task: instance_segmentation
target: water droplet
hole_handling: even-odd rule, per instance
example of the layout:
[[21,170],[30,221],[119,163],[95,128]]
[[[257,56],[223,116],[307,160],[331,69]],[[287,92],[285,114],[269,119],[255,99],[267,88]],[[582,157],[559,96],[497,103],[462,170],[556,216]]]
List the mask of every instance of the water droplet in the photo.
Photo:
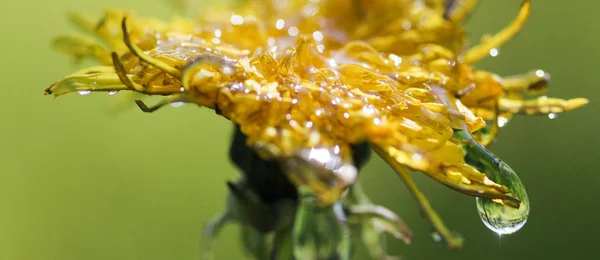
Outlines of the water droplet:
[[312,5],[308,5],[303,8],[303,12],[305,16],[313,16],[317,14],[319,9],[317,6]]
[[470,139],[470,144],[465,146],[466,152],[465,161],[485,174],[491,180],[508,188],[512,196],[520,200],[520,204],[518,208],[512,207],[499,203],[500,201],[484,198],[476,198],[477,209],[480,217],[484,224],[491,230],[501,235],[514,233],[522,228],[526,223],[530,207],[528,197],[523,184],[515,172],[505,163],[493,154],[474,141],[471,136],[463,133],[464,136],[469,136],[465,139]]
[[545,76],[545,72],[542,70],[537,70],[535,73],[537,77],[541,77],[540,78]]
[[288,34],[291,36],[297,36],[299,34],[299,30],[298,28],[294,26],[295,27],[290,27],[288,30]]
[[551,119],[555,119],[558,115],[554,113],[550,113],[549,115],[548,113],[548,118]]
[[336,61],[332,58],[331,59],[327,59],[326,61],[330,67],[337,67],[338,65]]
[[325,46],[323,44],[319,44],[318,46],[317,44],[317,49],[319,53],[323,53],[325,49]]
[[232,75],[233,73],[233,69],[231,67],[227,66],[224,66],[222,70],[225,75]]
[[401,57],[394,54],[390,54],[389,57],[389,59],[393,61],[395,66],[397,67],[398,66],[402,63],[403,59]]
[[78,90],[80,91],[76,91],[81,95],[87,95],[91,93],[93,91],[89,90]]
[[113,95],[117,94],[119,91],[115,90],[113,91],[109,91],[108,94],[112,96]]
[[411,159],[412,159],[413,162],[418,162],[422,160],[422,155],[418,154],[414,153],[416,154],[413,154]]
[[233,25],[240,25],[244,23],[244,18],[240,15],[235,14],[231,16],[230,20]]
[[526,223],[529,212],[529,203],[526,193],[525,196],[521,201],[519,209],[512,208],[495,202],[489,199],[481,198],[476,198],[477,209],[480,217],[486,227],[499,235],[511,234],[521,229]]
[[334,152],[335,154],[339,154],[340,152],[340,146],[338,145],[337,144],[334,148]]
[[172,105],[170,106],[176,107],[180,107],[184,105],[184,102],[175,102],[170,104]]
[[323,32],[318,31],[314,31],[316,32],[313,32],[313,37],[315,41],[322,41],[324,37],[322,33]]
[[493,48],[489,51],[490,55],[490,56],[495,57],[499,55],[499,50],[495,48]]
[[278,19],[276,23],[276,27],[279,31],[280,30],[285,26],[285,21],[281,19]]
[[497,122],[499,127],[504,127],[510,120],[510,119],[506,117],[501,116],[497,118]]
[[442,238],[438,232],[432,232],[431,236],[434,241],[437,242],[441,242],[442,240]]

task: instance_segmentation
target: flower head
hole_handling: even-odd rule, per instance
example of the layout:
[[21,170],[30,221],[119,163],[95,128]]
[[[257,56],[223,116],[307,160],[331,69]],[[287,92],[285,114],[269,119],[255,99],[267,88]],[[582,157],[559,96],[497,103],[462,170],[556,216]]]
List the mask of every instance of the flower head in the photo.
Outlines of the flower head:
[[[347,0],[295,1],[247,1],[239,7],[209,12],[198,20],[180,19],[169,22],[141,18],[124,11],[109,10],[98,22],[78,14],[71,17],[81,28],[100,39],[77,36],[61,36],[54,42],[58,49],[77,58],[90,56],[98,59],[103,65],[84,69],[64,78],[46,89],[46,93],[58,96],[76,91],[99,92],[133,91],[141,94],[167,96],[159,104],[149,107],[141,100],[135,101],[143,111],[152,112],[167,104],[189,103],[213,109],[220,115],[240,126],[240,132],[246,136],[245,144],[263,160],[276,160],[289,181],[299,189],[299,196],[312,198],[316,207],[330,208],[345,200],[344,192],[356,182],[358,171],[353,154],[355,144],[368,143],[403,179],[440,235],[450,246],[459,247],[462,242],[446,228],[407,174],[406,169],[420,172],[462,193],[493,201],[494,205],[523,210],[524,197],[501,177],[515,172],[481,146],[489,144],[500,127],[515,114],[555,114],[576,108],[588,103],[585,99],[562,100],[544,97],[526,101],[523,96],[544,92],[549,79],[548,74],[540,70],[521,75],[503,78],[490,72],[476,69],[473,64],[492,53],[521,29],[530,11],[531,1],[524,1],[515,20],[505,29],[468,49],[462,22],[477,1],[459,1],[448,6],[441,1],[385,0],[379,1]],[[387,220],[398,218],[360,205],[371,205],[364,199],[355,199],[346,209],[348,214],[371,213]],[[239,201],[248,201],[234,185],[229,187]],[[299,202],[295,226],[299,226],[304,203]],[[409,236],[398,231],[398,236]],[[261,205],[259,197],[254,204]]]

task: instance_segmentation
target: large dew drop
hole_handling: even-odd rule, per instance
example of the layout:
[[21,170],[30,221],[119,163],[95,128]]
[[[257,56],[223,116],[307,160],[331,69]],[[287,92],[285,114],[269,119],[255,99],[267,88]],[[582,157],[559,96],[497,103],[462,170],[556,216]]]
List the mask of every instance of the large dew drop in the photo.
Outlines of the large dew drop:
[[[503,175],[493,179],[489,174],[488,177],[497,183],[507,186],[513,195],[522,201],[518,209],[506,206],[495,202],[490,199],[480,198],[476,198],[477,209],[480,217],[485,225],[491,230],[501,235],[507,234],[511,234],[521,229],[526,223],[529,213],[529,201],[526,192],[522,183],[518,177],[510,167],[502,162],[500,162],[500,167],[503,168]],[[506,181],[508,182],[502,182],[501,180]]]
[[475,167],[480,171],[485,173],[488,178],[497,183],[506,186],[512,195],[521,201],[521,203],[518,209],[504,205],[487,198],[477,198],[476,202],[479,215],[484,224],[491,230],[500,235],[509,234],[513,233],[521,229],[526,223],[529,213],[530,207],[528,197],[523,184],[515,172],[505,163],[493,154],[470,138],[470,144],[465,147],[467,153],[465,157],[466,162]]

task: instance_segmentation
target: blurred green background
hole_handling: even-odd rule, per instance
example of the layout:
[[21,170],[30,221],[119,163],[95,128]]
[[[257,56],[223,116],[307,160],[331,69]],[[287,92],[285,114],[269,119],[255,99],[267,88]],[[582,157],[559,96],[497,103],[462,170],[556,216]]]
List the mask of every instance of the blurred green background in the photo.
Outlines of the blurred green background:
[[[43,89],[51,83],[77,69],[68,58],[50,49],[50,40],[59,34],[74,31],[65,18],[67,10],[80,10],[96,14],[109,7],[132,9],[141,15],[168,18],[175,13],[163,0],[53,0],[3,0],[0,10],[2,100],[0,110],[0,260],[73,259],[197,259],[198,240],[203,224],[224,207],[225,182],[239,176],[226,157],[231,125],[208,110],[194,107],[170,108],[148,116],[134,109],[116,116],[108,113],[114,98],[100,94],[85,96],[72,95],[56,100],[43,94]],[[553,120],[543,117],[516,117],[501,133],[492,150],[516,170],[527,187],[532,206],[530,218],[524,229],[513,235],[500,238],[486,229],[477,216],[474,199],[454,192],[416,173],[418,183],[449,226],[461,232],[466,239],[466,247],[460,251],[452,251],[430,239],[431,227],[421,216],[414,201],[402,183],[380,159],[374,158],[360,177],[373,200],[398,212],[414,230],[415,238],[411,247],[389,238],[389,250],[408,259],[599,259],[600,209],[600,180],[598,158],[599,96],[600,26],[600,1],[583,1],[544,0],[534,1],[532,16],[519,36],[501,49],[499,57],[486,59],[480,66],[504,76],[540,68],[552,73],[553,85],[548,95],[569,98],[584,96],[592,101],[587,107],[562,115]],[[520,4],[519,0],[483,1],[469,23],[470,37],[475,41],[485,32],[496,32],[513,18]],[[237,226],[228,226],[218,241],[216,249],[217,259],[243,259],[237,237]]]

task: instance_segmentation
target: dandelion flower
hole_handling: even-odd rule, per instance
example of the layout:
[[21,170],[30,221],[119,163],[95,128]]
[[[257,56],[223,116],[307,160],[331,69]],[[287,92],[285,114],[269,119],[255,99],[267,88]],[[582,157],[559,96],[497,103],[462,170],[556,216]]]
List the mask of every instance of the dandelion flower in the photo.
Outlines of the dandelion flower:
[[241,181],[227,184],[231,195],[227,211],[207,226],[206,235],[211,238],[228,219],[242,222],[245,245],[256,258],[295,259],[348,259],[354,239],[363,239],[374,257],[386,257],[378,235],[386,231],[410,244],[411,232],[394,212],[370,203],[357,184],[359,168],[368,157],[371,148],[388,163],[406,184],[441,239],[454,248],[462,246],[462,239],[447,228],[406,171],[420,172],[459,192],[476,197],[480,216],[486,225],[500,234],[513,233],[523,226],[530,210],[524,186],[510,167],[484,148],[514,114],[556,114],[580,107],[588,102],[585,98],[566,100],[543,97],[527,101],[524,96],[541,94],[547,87],[549,75],[541,70],[505,78],[475,68],[473,64],[489,55],[498,55],[497,49],[523,27],[531,8],[530,0],[524,1],[514,21],[498,33],[469,48],[465,38],[464,20],[478,1],[346,0],[302,1],[249,1],[234,6],[206,11],[196,20],[181,18],[168,22],[139,17],[128,11],[109,10],[98,21],[76,13],[70,18],[89,35],[60,36],[54,42],[57,49],[76,58],[94,57],[103,65],[83,69],[54,83],[44,93],[56,96],[74,92],[82,93],[127,91],[165,97],[157,104],[150,106],[138,99],[136,103],[144,112],[153,112],[166,105],[192,104],[211,109],[236,125],[230,156],[245,175]]

